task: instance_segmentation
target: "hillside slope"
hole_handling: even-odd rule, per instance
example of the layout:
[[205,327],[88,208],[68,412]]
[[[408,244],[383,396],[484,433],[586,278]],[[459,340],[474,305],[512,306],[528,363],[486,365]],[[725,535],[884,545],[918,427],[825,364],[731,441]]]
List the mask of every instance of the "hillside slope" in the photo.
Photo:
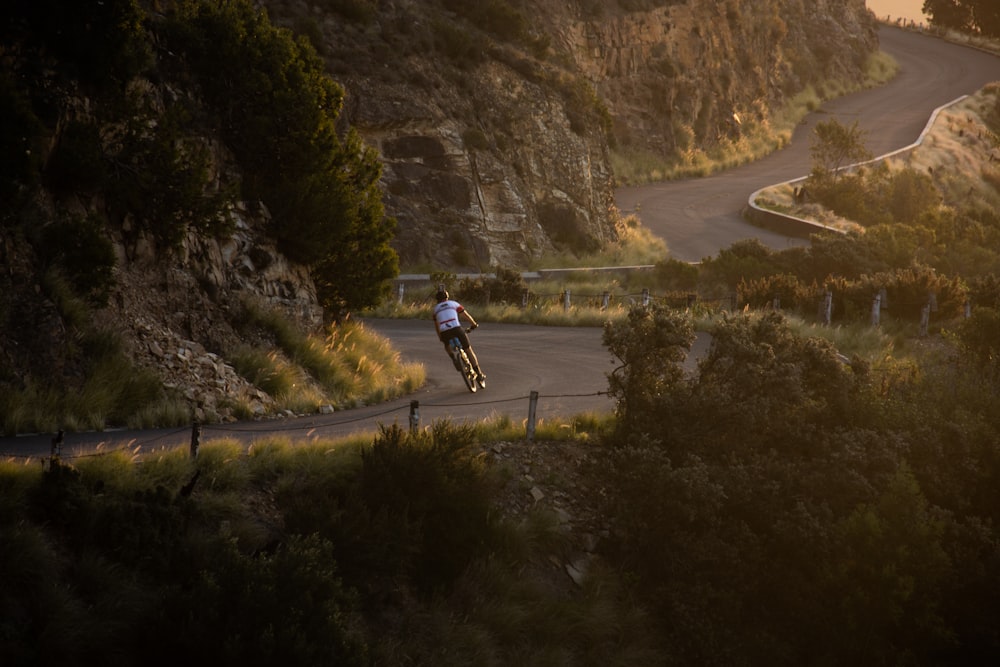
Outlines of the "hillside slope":
[[[523,263],[555,250],[585,251],[617,238],[611,153],[652,152],[672,161],[768,129],[769,114],[805,86],[831,79],[859,79],[865,59],[878,47],[873,23],[861,0],[806,2],[802,0],[655,1],[437,0],[403,2],[270,0],[253,5],[312,45],[344,93],[337,121],[346,143],[354,130],[379,159],[381,203],[364,194],[396,224],[391,245],[403,265],[423,265],[456,272]],[[310,250],[309,240],[294,232],[275,237],[275,215],[298,224],[296,211],[271,212],[246,184],[267,188],[269,174],[283,175],[269,158],[252,160],[231,140],[232,117],[215,117],[220,102],[248,126],[266,119],[265,129],[241,135],[263,154],[284,160],[297,137],[278,135],[274,119],[245,112],[254,99],[228,99],[228,91],[203,89],[189,63],[167,47],[162,21],[178,3],[128,0],[104,3],[99,14],[65,0],[14,3],[0,13],[0,109],[8,160],[3,166],[0,217],[0,394],[74,395],[95,375],[95,357],[117,352],[180,393],[196,415],[217,416],[216,406],[234,399],[258,412],[272,410],[271,397],[234,370],[230,353],[239,347],[273,348],[276,340],[253,319],[254,310],[277,313],[303,331],[316,332],[339,313],[324,312],[314,269],[284,251],[291,244]],[[257,77],[261,96],[273,93],[278,82],[247,65],[215,81]],[[339,252],[365,267],[364,233],[343,239]],[[343,215],[343,207],[311,207],[309,214]],[[340,282],[364,285],[364,275],[339,276]],[[299,195],[293,178],[286,202]]]
[[741,140],[770,133],[771,115],[808,86],[831,80],[861,81],[867,58],[878,48],[875,25],[862,0],[806,2],[802,0],[749,1],[659,0],[620,2],[520,0],[370,3],[266,0],[274,21],[304,32],[318,46],[335,78],[347,88],[346,116],[383,158],[387,210],[399,223],[395,245],[404,266],[422,263],[449,270],[484,270],[498,264],[514,266],[553,250],[584,251],[616,237],[611,152],[627,155],[651,154],[676,164],[723,144],[738,150]]

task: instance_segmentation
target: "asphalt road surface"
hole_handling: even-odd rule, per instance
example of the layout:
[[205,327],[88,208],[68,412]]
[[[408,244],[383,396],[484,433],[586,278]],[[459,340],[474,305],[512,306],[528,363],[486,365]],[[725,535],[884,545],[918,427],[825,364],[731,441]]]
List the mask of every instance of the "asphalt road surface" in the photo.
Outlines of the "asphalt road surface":
[[[381,404],[333,413],[274,421],[201,426],[200,443],[221,437],[233,437],[246,443],[276,435],[287,436],[297,441],[345,437],[360,433],[376,433],[379,424],[408,427],[412,401],[416,401],[420,426],[444,419],[460,422],[507,414],[516,424],[528,421],[531,392],[538,392],[535,415],[537,422],[564,421],[565,417],[587,412],[604,413],[614,410],[614,402],[607,394],[607,376],[615,367],[612,356],[602,344],[601,327],[555,327],[494,323],[485,323],[469,336],[487,378],[487,387],[471,394],[435,336],[431,321],[367,319],[365,325],[391,339],[404,361],[424,364],[426,371],[426,384],[414,394]],[[127,448],[139,454],[191,444],[192,427],[172,429],[65,434],[61,454],[65,459],[100,451]],[[51,434],[0,438],[0,455],[26,458],[45,457],[51,454]],[[685,366],[691,371],[707,345],[707,338],[699,337]]]
[[[867,134],[866,146],[877,155],[914,143],[934,109],[1000,78],[1000,58],[925,36],[891,28],[880,29],[882,48],[898,60],[902,71],[889,85],[833,101],[807,118],[795,134],[790,146],[761,161],[704,179],[666,183],[618,191],[618,206],[626,212],[638,208],[643,223],[665,239],[673,257],[685,261],[698,261],[739,240],[756,237],[775,249],[799,242],[752,226],[740,216],[750,194],[762,187],[805,175],[809,168],[809,130],[817,122],[834,116],[847,124],[857,119]],[[528,419],[530,392],[538,392],[537,419],[551,421],[582,412],[613,410],[612,400],[606,395],[607,375],[614,367],[609,353],[602,347],[600,328],[567,328],[485,323],[471,337],[488,378],[487,389],[470,395],[436,339],[429,321],[368,320],[369,325],[391,339],[405,360],[423,363],[427,370],[427,385],[411,396],[382,404],[325,415],[284,420],[202,427],[201,443],[222,436],[240,438],[244,443],[278,434],[298,440],[341,437],[377,431],[378,425],[409,424],[411,401],[417,401],[421,426],[439,419],[463,421],[502,413],[519,423]],[[191,441],[191,427],[176,429],[67,434],[61,451],[64,457],[126,447],[141,454],[164,447],[187,446]],[[0,455],[30,458],[50,455],[51,434],[0,439]],[[707,344],[702,336],[692,351],[689,368]]]
[[808,175],[810,168],[810,133],[817,122],[835,119],[848,126],[856,121],[865,135],[865,145],[876,157],[916,142],[934,110],[962,96],[974,93],[990,82],[1000,80],[1000,58],[978,50],[953,44],[936,38],[891,27],[881,27],[879,33],[881,49],[898,60],[900,73],[886,86],[852,94],[827,103],[806,118],[796,130],[789,145],[762,160],[708,177],[617,190],[616,203],[623,213],[636,213],[643,225],[666,241],[671,258],[695,263],[738,241],[753,238],[776,250],[807,242],[751,225],[741,217],[750,195],[758,189]]

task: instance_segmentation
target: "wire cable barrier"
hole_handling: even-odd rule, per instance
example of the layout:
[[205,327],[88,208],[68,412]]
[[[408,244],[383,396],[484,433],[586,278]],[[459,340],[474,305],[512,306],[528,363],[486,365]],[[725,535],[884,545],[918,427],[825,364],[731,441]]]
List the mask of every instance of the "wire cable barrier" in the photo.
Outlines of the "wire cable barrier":
[[[380,412],[328,422],[297,425],[285,424],[276,424],[272,427],[249,427],[236,424],[194,424],[201,434],[205,432],[256,434],[286,433],[300,431],[316,431],[343,426],[348,424],[374,420],[395,413],[412,410],[412,402],[404,405],[394,406]],[[122,445],[109,449],[99,448],[90,452],[65,455],[56,452],[55,438],[53,438],[53,451],[47,456],[35,453],[27,454],[0,453],[0,457],[7,459],[20,459],[29,460],[37,457],[43,460],[54,457],[67,460],[105,455],[126,450],[137,453],[141,450],[150,450],[159,442],[176,437],[184,433],[191,432],[191,426],[185,426],[141,440],[133,439]],[[420,408],[443,408],[470,407],[539,399],[582,398],[609,395],[606,390],[587,393],[557,394],[537,394],[496,399],[485,401],[446,403],[420,403]]]

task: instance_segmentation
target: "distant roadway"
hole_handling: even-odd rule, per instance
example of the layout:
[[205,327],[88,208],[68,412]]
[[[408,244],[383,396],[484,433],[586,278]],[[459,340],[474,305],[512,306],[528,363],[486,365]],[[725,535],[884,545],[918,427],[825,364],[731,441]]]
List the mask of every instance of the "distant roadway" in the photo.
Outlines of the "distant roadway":
[[757,238],[774,250],[806,243],[792,238],[754,226],[744,220],[741,213],[750,195],[760,188],[808,175],[810,168],[810,135],[816,123],[834,118],[846,125],[856,122],[865,135],[865,145],[876,157],[915,142],[935,109],[964,95],[975,93],[989,82],[1000,81],[1000,57],[899,28],[883,26],[879,31],[881,50],[896,58],[901,70],[889,84],[829,101],[805,119],[796,130],[789,145],[761,160],[704,178],[668,182],[617,190],[616,203],[623,213],[635,212],[645,227],[666,241],[670,257],[682,261],[697,262],[742,239]]
[[[847,124],[856,120],[867,133],[866,147],[878,155],[915,142],[934,109],[1000,78],[1000,58],[899,29],[885,27],[880,30],[882,49],[899,61],[901,72],[889,85],[829,102],[803,122],[786,148],[757,162],[706,178],[621,189],[616,194],[619,206],[625,213],[637,209],[643,224],[666,240],[672,257],[684,261],[698,261],[741,239],[756,237],[775,249],[799,242],[750,225],[740,216],[750,194],[760,188],[804,175],[809,171],[809,131],[817,121],[835,117]],[[468,393],[435,337],[429,321],[368,320],[367,324],[390,339],[406,361],[425,364],[428,383],[411,396],[373,406],[288,420],[203,426],[202,443],[224,435],[248,442],[271,435],[287,435],[293,439],[332,438],[376,431],[379,424],[408,426],[411,402],[416,400],[421,427],[440,419],[464,420],[505,414],[517,425],[527,420],[531,391],[539,392],[537,419],[562,423],[561,417],[590,411],[601,412],[613,409],[612,400],[603,393],[607,388],[606,374],[614,368],[610,354],[602,345],[600,328],[571,328],[485,323],[470,337],[488,376],[487,388],[475,394]],[[142,453],[165,447],[185,446],[191,442],[191,427],[175,429],[66,434],[62,452],[65,457],[100,449],[128,447]],[[51,435],[0,438],[0,454],[24,457],[48,456]],[[687,367],[704,351],[705,338],[699,338]]]

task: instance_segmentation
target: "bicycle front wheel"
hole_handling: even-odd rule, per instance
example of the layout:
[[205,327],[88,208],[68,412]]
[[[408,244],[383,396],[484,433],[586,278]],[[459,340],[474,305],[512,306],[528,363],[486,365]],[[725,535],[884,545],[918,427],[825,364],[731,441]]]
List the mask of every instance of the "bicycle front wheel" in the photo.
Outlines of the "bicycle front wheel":
[[477,389],[475,374],[470,361],[464,349],[460,352],[461,370],[463,379],[468,389],[471,393],[475,393]]

